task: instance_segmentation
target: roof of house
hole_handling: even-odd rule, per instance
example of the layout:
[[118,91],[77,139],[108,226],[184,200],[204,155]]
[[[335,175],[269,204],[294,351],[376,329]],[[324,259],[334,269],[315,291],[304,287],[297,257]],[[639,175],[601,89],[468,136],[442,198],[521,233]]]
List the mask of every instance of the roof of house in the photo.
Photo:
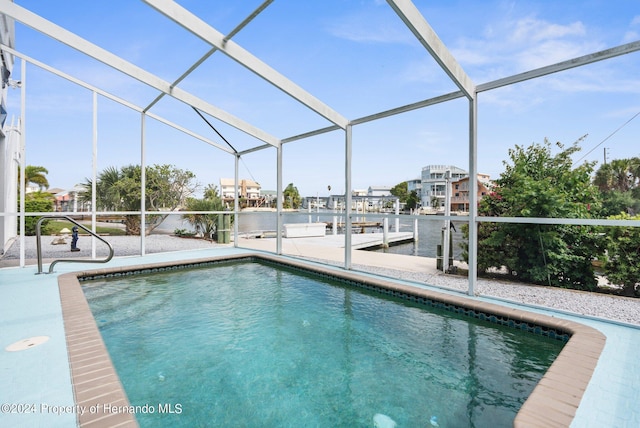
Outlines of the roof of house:
[[[221,186],[234,186],[235,184],[235,179],[231,178],[220,178],[220,182]],[[260,187],[260,184],[252,180],[242,179],[241,179],[239,184],[241,184],[243,181],[246,186],[255,187]]]

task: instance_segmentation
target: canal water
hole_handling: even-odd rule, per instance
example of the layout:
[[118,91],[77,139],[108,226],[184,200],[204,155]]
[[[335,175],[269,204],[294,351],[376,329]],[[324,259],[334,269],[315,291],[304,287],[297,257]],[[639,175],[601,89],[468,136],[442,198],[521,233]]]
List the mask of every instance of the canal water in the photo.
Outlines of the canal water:
[[[378,249],[373,251],[435,258],[437,245],[441,243],[444,220],[439,220],[432,216],[418,216],[418,242],[413,242],[397,245],[384,249]],[[273,212],[240,212],[238,227],[240,233],[246,233],[266,231],[275,231],[277,227],[277,214]],[[320,222],[332,223],[335,214],[329,211],[322,211],[318,212],[283,212],[283,223],[297,223]],[[157,228],[156,233],[172,233],[177,229],[193,230],[191,226],[178,215],[171,215]],[[463,240],[462,225],[467,222],[464,216],[460,221],[452,220],[451,236],[453,240],[453,254],[455,259],[460,260],[462,251],[460,244]],[[401,216],[399,223],[399,232],[412,233],[416,216]],[[354,216],[354,222],[382,223],[382,216],[371,214]],[[372,227],[365,227],[363,233],[382,232],[382,228]],[[395,232],[395,218],[389,218],[389,232]],[[363,228],[353,228],[359,234]],[[327,234],[332,234],[331,229],[327,228]],[[338,222],[341,218],[338,214]]]

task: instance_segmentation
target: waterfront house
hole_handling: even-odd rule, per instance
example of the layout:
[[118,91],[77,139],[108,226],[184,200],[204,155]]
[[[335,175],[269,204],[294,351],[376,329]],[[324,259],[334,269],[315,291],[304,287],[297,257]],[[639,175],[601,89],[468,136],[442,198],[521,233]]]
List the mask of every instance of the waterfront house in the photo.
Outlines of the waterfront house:
[[421,195],[421,205],[424,207],[430,207],[438,209],[445,207],[445,197],[447,182],[445,176],[448,170],[450,173],[450,182],[456,181],[469,176],[467,171],[452,165],[430,165],[423,167],[421,178],[422,184]]
[[[458,211],[469,212],[469,177],[465,177],[451,183],[451,194],[450,207],[452,211]],[[477,174],[477,200],[478,202],[488,193],[491,186],[489,176],[485,174]]]
[[[252,180],[245,179],[241,179],[238,184],[238,191],[241,208],[248,207],[258,207],[262,205],[263,200],[261,196],[261,188],[260,184]],[[229,207],[233,207],[235,196],[235,180],[230,178],[220,178],[220,193],[222,201]]]

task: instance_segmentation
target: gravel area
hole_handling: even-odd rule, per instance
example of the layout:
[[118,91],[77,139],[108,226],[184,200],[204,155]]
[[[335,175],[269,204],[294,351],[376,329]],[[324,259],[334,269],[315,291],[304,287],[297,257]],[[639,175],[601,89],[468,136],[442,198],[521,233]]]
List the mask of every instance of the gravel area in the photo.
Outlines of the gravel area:
[[[540,286],[514,282],[480,278],[474,288],[475,294],[479,296],[494,297],[518,303],[536,306],[546,307],[577,314],[602,318],[640,326],[640,299],[616,296],[612,295],[551,287]],[[353,264],[352,269],[384,276],[404,280],[460,291],[466,293],[468,289],[468,281],[466,277],[445,274],[439,271],[424,273],[409,272],[366,265]],[[331,263],[324,260],[315,260],[320,262]]]
[[[479,279],[475,289],[477,295],[495,297],[526,304],[553,308],[578,314],[603,318],[633,324],[640,326],[640,299],[628,298],[602,294],[486,279]],[[401,279],[466,292],[468,285],[466,278],[453,275],[446,275],[438,271],[420,273],[395,270],[367,265],[353,265],[354,270],[377,274],[387,277]],[[162,252],[212,248],[220,245],[216,243],[199,239],[180,238],[168,235],[151,235],[146,238],[145,249],[147,254]],[[70,253],[70,237],[65,245],[51,245],[56,237],[48,236],[42,238],[42,252],[45,261],[57,258],[72,258],[89,257],[91,253],[91,241],[89,236],[80,236],[77,246],[81,248],[80,252]],[[135,236],[110,236],[105,238],[113,245],[115,257],[139,255],[140,238]],[[18,239],[0,259],[0,267],[16,266],[19,259],[20,243]],[[25,258],[30,261],[37,258],[35,237],[25,237]],[[107,257],[108,249],[104,243],[96,240],[96,252],[98,257]],[[315,260],[338,265],[337,263],[324,260]]]
[[[182,238],[174,236],[160,234],[147,236],[145,240],[145,253],[149,254],[163,252],[202,249],[216,247],[217,243],[200,239]],[[82,250],[78,252],[70,252],[70,246],[71,238],[66,238],[66,244],[51,244],[60,238],[56,236],[42,236],[42,252],[43,260],[48,260],[62,258],[75,258],[90,257],[92,248],[91,237],[87,236],[80,236],[76,246]],[[114,257],[140,255],[140,236],[103,236],[102,238],[109,242],[114,248]],[[0,267],[8,265],[13,261],[19,260],[20,248],[20,240],[16,240],[0,260]],[[30,236],[25,238],[25,260],[37,259],[36,237]],[[106,257],[109,253],[107,245],[96,239],[96,257]]]

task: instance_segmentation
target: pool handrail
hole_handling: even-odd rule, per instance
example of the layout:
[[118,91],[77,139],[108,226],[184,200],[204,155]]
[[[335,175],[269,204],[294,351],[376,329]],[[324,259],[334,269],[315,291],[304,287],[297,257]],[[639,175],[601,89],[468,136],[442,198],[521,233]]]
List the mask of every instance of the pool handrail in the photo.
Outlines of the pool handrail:
[[56,259],[51,262],[48,273],[51,274],[56,263],[60,262],[81,263],[107,263],[113,258],[114,250],[110,243],[86,227],[67,216],[59,215],[53,215],[49,216],[44,216],[39,219],[36,224],[36,236],[37,254],[38,270],[37,275],[43,273],[42,268],[41,234],[41,224],[44,220],[51,219],[63,219],[68,221],[79,227],[107,245],[109,249],[109,254],[106,259],[101,259],[97,260],[91,259]]

